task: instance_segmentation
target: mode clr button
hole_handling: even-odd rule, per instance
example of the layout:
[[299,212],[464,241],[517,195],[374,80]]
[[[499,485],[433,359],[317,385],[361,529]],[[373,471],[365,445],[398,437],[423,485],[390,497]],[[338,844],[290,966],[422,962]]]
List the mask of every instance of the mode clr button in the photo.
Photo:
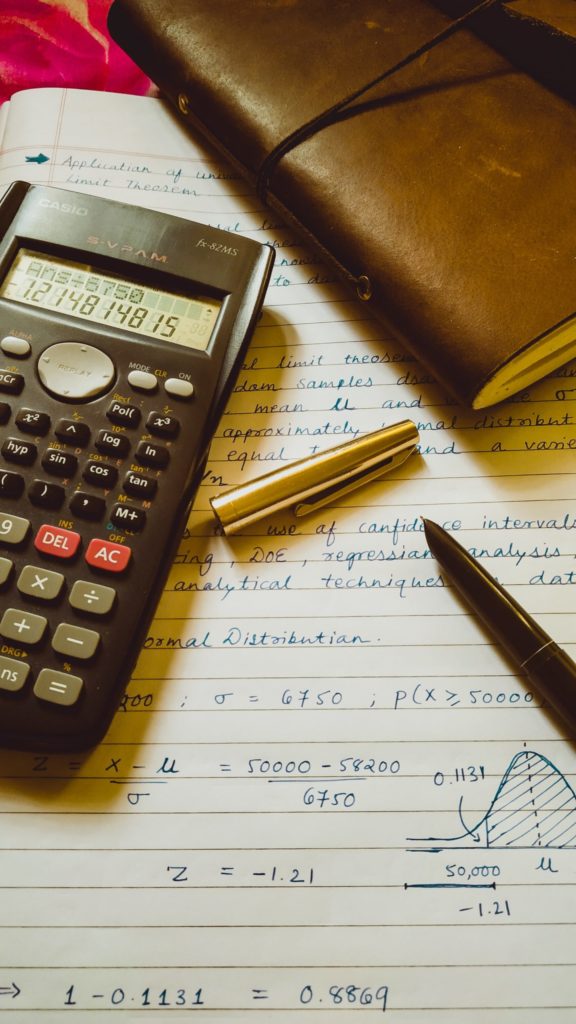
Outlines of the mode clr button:
[[48,524],[44,524],[39,528],[34,541],[34,545],[37,550],[45,554],[64,559],[72,558],[76,552],[81,539],[80,534],[70,530],[54,526]]

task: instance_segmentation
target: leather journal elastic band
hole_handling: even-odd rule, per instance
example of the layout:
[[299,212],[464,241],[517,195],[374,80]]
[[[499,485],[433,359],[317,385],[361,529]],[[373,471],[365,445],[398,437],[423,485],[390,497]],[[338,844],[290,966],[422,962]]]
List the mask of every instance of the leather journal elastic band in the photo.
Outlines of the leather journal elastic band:
[[491,7],[511,2],[514,0],[482,0],[471,9],[453,21],[444,29],[412,51],[391,67],[293,131],[274,147],[262,163],[257,178],[256,189],[261,201],[266,202],[272,177],[279,161],[290,151],[326,127],[357,112],[350,109],[350,105],[374,87],[443,42],[469,23],[475,16]]

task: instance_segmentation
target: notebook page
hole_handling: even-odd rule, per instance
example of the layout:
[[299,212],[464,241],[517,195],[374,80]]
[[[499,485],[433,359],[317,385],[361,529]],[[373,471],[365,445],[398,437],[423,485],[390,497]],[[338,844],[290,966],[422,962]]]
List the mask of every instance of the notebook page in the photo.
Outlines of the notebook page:
[[[173,117],[157,99],[47,90],[13,98],[0,166],[0,181],[21,177],[146,205],[247,234],[275,245],[276,264],[263,315],[210,451],[206,474],[128,691],[103,743],[85,756],[0,752],[0,1005],[7,1020],[89,1022],[199,1019],[297,1024],[374,1021],[417,1024],[565,1024],[575,1017],[576,757],[561,727],[447,585],[426,547],[420,516],[442,523],[486,565],[572,656],[576,656],[575,366],[567,367],[503,405],[476,414],[454,404],[270,212],[262,209],[245,184],[211,151],[182,133]],[[421,433],[420,452],[388,476],[303,519],[283,512],[228,540],[217,533],[208,497],[287,462],[404,418],[413,419]]]

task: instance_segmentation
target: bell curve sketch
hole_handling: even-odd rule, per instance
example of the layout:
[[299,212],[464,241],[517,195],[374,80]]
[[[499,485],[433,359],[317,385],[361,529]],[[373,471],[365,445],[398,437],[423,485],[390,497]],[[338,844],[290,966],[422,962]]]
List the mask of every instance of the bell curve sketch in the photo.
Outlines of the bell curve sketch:
[[458,811],[464,831],[451,837],[430,836],[422,837],[408,837],[408,843],[419,843],[418,851],[437,852],[446,849],[572,849],[576,848],[576,792],[559,769],[545,756],[533,750],[522,750],[513,756],[497,787],[493,798],[485,814],[473,827],[468,827],[462,816],[462,797],[459,804]]

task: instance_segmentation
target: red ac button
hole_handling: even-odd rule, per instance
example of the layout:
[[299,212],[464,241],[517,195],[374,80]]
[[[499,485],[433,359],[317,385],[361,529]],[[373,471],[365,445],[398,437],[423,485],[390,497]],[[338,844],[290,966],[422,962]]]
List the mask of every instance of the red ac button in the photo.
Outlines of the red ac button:
[[110,572],[118,573],[123,571],[128,565],[131,555],[131,550],[128,546],[114,543],[103,539],[94,538],[90,542],[86,551],[85,559],[88,564],[96,568]]

